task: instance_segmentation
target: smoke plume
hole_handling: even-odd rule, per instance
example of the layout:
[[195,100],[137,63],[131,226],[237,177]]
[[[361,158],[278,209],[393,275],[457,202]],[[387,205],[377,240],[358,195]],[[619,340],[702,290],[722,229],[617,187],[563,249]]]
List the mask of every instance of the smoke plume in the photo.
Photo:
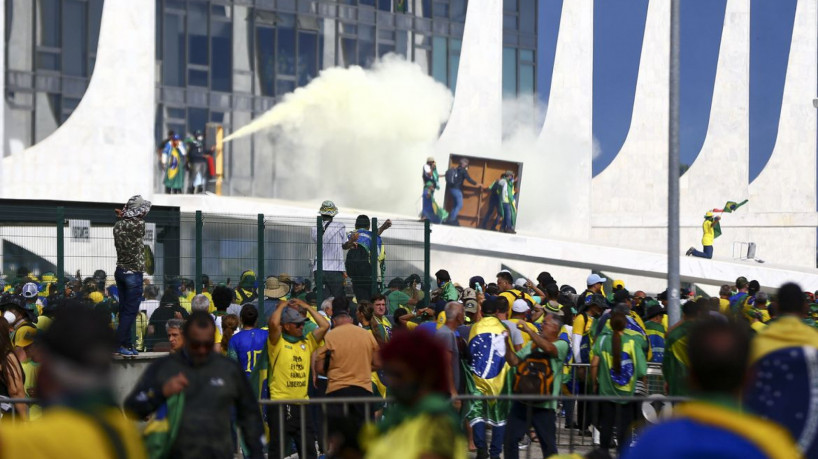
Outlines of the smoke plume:
[[335,200],[340,206],[387,211],[403,215],[416,215],[421,191],[421,168],[439,135],[441,126],[448,118],[453,98],[448,88],[432,79],[418,66],[393,55],[389,55],[369,69],[358,67],[326,69],[305,87],[299,88],[263,115],[228,136],[226,141],[265,130],[273,151],[262,150],[261,154],[273,154],[274,160],[275,188],[271,195],[277,198],[300,201]]

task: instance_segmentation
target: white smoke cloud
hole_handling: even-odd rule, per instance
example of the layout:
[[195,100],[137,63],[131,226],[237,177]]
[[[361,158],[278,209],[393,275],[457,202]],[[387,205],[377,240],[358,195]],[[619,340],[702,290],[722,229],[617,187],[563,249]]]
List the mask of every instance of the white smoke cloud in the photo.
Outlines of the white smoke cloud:
[[439,135],[441,126],[448,118],[453,98],[448,88],[432,79],[418,66],[393,55],[389,55],[369,69],[358,67],[326,69],[305,87],[299,88],[270,110],[226,138],[230,140],[268,129],[273,152],[261,151],[275,156],[275,191],[271,194],[277,198],[301,201],[332,199],[342,206],[387,211],[405,215],[416,214],[421,191],[421,168]]

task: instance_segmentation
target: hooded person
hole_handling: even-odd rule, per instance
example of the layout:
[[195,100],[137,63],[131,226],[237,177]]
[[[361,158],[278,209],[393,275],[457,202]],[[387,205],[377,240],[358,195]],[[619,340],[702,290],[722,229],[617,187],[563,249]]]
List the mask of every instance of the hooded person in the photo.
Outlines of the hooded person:
[[118,353],[125,356],[133,356],[139,354],[135,351],[131,338],[131,330],[135,321],[143,293],[143,275],[146,266],[145,253],[143,241],[145,234],[145,218],[151,207],[151,202],[143,199],[141,195],[132,196],[122,209],[115,209],[118,219],[113,228],[114,241],[117,254],[117,266],[114,276],[119,294],[119,322],[116,334],[119,345]]

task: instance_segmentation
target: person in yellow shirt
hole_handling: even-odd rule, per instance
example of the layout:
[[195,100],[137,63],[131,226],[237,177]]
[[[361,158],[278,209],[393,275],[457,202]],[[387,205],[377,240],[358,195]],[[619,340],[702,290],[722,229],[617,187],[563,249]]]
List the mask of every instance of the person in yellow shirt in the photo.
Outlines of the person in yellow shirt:
[[[328,321],[312,307],[299,300],[291,300],[287,302],[279,302],[268,323],[268,353],[270,365],[269,386],[270,398],[274,400],[308,400],[308,388],[312,354],[319,346],[330,326]],[[282,452],[291,441],[295,441],[299,457],[316,458],[314,447],[303,451],[301,442],[302,408],[298,405],[278,405],[269,407],[267,418],[271,435],[268,452],[268,457],[272,459],[283,457]],[[318,325],[316,329],[304,336],[304,324],[308,320],[296,310],[296,306],[303,307]],[[307,416],[304,421],[306,428],[305,434],[309,446],[314,443],[316,436],[311,417]],[[285,444],[281,444],[281,437],[278,433],[284,431]],[[283,414],[283,426],[280,422],[280,414]]]
[[37,392],[38,397],[47,402],[42,417],[33,422],[4,425],[0,432],[0,458],[39,458],[68,457],[82,459],[113,457],[132,459],[147,457],[142,438],[134,424],[121,414],[110,386],[112,353],[117,343],[107,317],[77,303],[65,305],[57,314],[51,326],[38,337],[41,362]]
[[705,215],[703,225],[702,224],[703,234],[702,241],[703,251],[699,251],[692,247],[686,252],[686,256],[690,256],[711,259],[713,255],[713,245],[715,237],[715,225],[719,222],[721,217],[714,217],[713,211],[708,211]]

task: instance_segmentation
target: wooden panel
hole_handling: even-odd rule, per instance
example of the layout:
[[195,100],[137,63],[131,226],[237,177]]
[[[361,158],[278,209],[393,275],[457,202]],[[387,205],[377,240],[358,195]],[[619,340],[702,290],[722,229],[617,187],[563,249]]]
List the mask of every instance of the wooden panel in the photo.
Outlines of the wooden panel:
[[[474,157],[462,155],[450,155],[448,168],[457,167],[461,158],[465,158],[469,160],[468,174],[477,182],[478,186],[465,182],[462,187],[463,193],[463,207],[458,217],[459,226],[478,227],[488,209],[490,191],[489,188],[494,181],[498,180],[505,171],[510,170],[515,173],[515,177],[520,177],[522,170],[522,163],[518,163],[494,159]],[[451,213],[453,206],[453,199],[447,191],[443,206]],[[521,182],[519,179],[516,185],[517,200],[519,203],[520,187]],[[445,178],[445,171],[440,177]]]

